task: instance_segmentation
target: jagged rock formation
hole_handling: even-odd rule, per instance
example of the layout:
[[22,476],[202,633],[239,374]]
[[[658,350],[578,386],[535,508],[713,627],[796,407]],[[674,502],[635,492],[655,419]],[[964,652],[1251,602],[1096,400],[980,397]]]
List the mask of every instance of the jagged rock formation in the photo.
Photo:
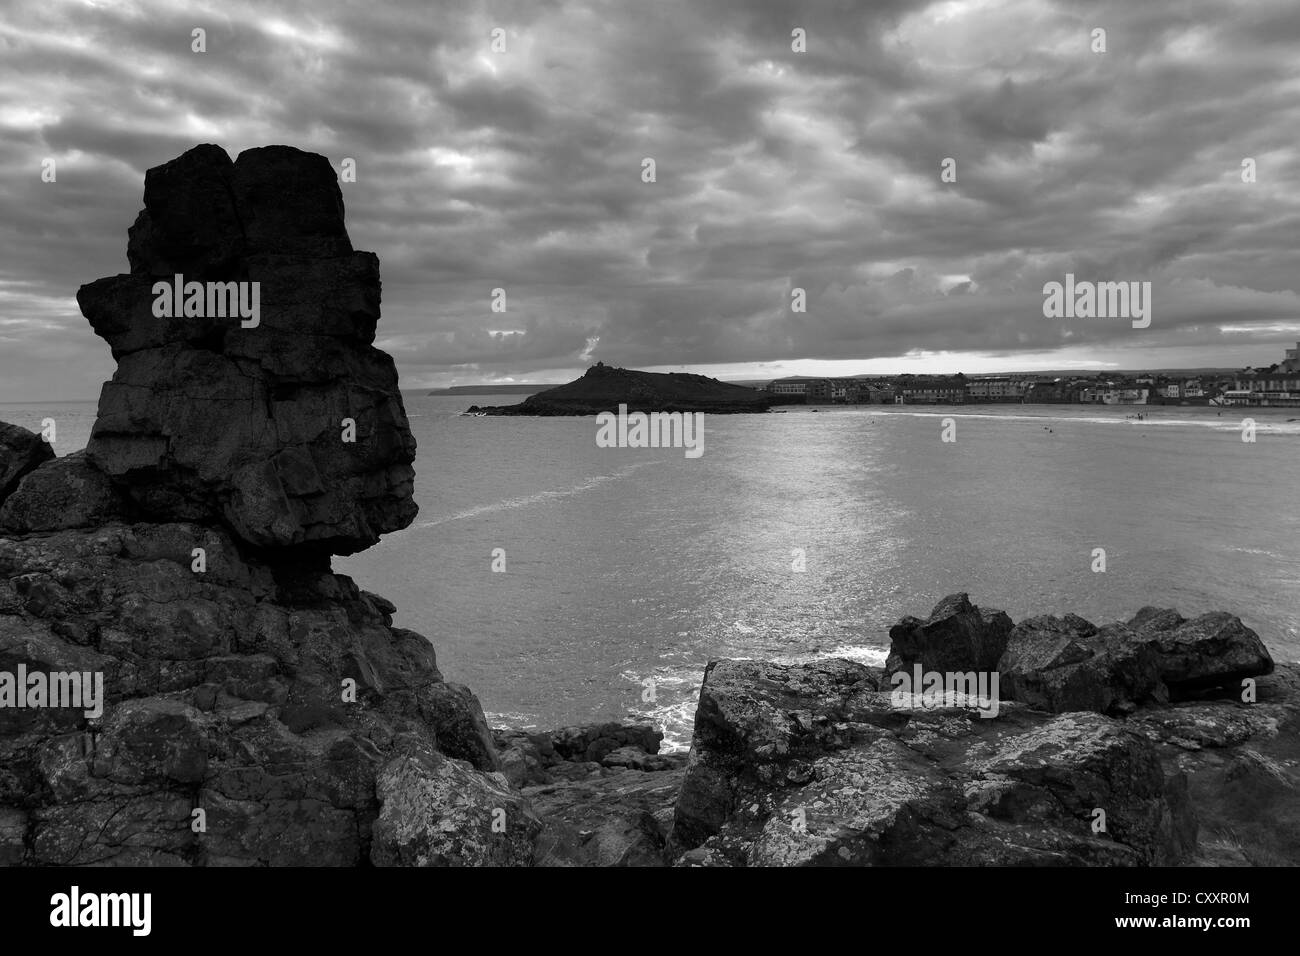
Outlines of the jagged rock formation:
[[[391,359],[371,346],[379,311],[378,259],[350,249],[335,177],[325,159],[282,146],[249,151],[233,162],[216,146],[202,146],[147,174],[144,210],[130,233],[131,274],[93,282],[78,295],[85,313],[118,360],[86,453],[52,460],[17,429],[1,428],[0,606],[0,864],[403,865],[529,863],[540,823],[504,777],[478,702],[467,689],[442,680],[431,645],[421,636],[392,626],[392,605],[329,570],[329,554],[356,551],[413,519],[413,448]],[[192,280],[261,281],[261,326],[243,329],[235,319],[155,316],[150,286],[175,271]],[[84,692],[74,703],[49,697],[59,682]],[[356,443],[341,441],[341,418],[356,420]],[[102,679],[102,698],[90,684],[50,675],[84,675]]]
[[[101,279],[80,289],[77,300],[95,331],[110,344],[119,368],[104,389],[87,454],[92,464],[113,480],[142,512],[156,519],[225,523],[238,538],[261,549],[301,545],[323,553],[348,554],[371,546],[382,534],[408,526],[417,511],[411,493],[415,450],[390,356],[372,347],[380,309],[379,263],[374,253],[353,251],[344,226],[342,196],[327,159],[282,145],[246,150],[233,164],[222,148],[205,144],[147,173],[143,210],[129,232],[130,274]],[[155,282],[172,283],[178,273],[188,282],[259,283],[259,325],[245,329],[238,315],[155,315]],[[344,441],[345,419],[355,423],[355,441]]]
[[[943,599],[926,621],[908,617],[895,627],[887,667],[877,670],[841,659],[791,667],[753,661],[714,661],[707,670],[696,715],[693,744],[666,852],[678,865],[1132,865],[1300,863],[1300,771],[1300,665],[1275,669],[1258,636],[1228,614],[1210,614],[1189,622],[1172,611],[1145,607],[1131,622],[1098,628],[1079,617],[1033,618],[1015,627],[1002,611],[981,611],[960,594]],[[915,665],[934,672],[1001,671],[1000,708],[991,718],[950,701],[901,694],[895,678]],[[1244,677],[1255,681],[1255,698],[1240,685]],[[1167,704],[1168,692],[1193,698]]]

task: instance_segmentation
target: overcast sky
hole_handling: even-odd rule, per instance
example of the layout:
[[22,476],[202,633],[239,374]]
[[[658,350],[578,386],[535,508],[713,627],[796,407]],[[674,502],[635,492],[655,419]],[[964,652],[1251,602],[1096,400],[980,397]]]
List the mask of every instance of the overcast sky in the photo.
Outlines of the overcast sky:
[[[819,372],[1236,366],[1273,362],[1300,337],[1300,5],[1293,0],[859,2],[598,0],[143,3],[126,0],[6,0],[0,23],[0,401],[94,398],[114,364],[74,304],[78,285],[126,269],[126,231],[142,204],[144,171],[206,141],[230,151],[280,142],[357,163],[357,182],[342,184],[353,245],[380,255],[384,289],[379,345],[395,355],[405,389],[487,381],[567,381],[596,359],[629,367],[696,370],[733,379]],[[1043,317],[1043,285],[1070,273],[1091,281],[1151,281],[1153,322]],[[490,312],[492,288],[506,289],[507,313]],[[807,312],[791,312],[793,288],[806,289]],[[194,28],[206,29],[207,53],[191,52]],[[944,158],[956,160],[956,182],[940,181]],[[1255,159],[1257,182],[1243,183],[1242,159]],[[57,182],[41,182],[44,159],[56,160]],[[644,158],[656,160],[656,183],[641,181]],[[806,53],[792,50],[794,29],[806,30]],[[1094,52],[1093,29],[1105,28],[1106,53]],[[504,53],[491,49],[496,28],[504,31]]]

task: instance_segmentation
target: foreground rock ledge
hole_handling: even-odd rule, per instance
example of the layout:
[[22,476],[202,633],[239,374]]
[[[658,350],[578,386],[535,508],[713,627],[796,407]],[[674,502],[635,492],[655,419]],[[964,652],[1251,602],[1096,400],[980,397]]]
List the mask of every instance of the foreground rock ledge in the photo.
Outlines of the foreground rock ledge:
[[[694,739],[665,854],[679,865],[1300,865],[1300,665],[1275,666],[1257,635],[1228,614],[1208,614],[1189,622],[1171,610],[1145,608],[1129,622],[1098,628],[1081,618],[1034,618],[1015,626],[1002,612],[981,610],[962,593],[943,599],[928,619],[906,618],[895,627],[887,666],[879,670],[841,659],[791,666],[751,661],[714,661],[707,670],[696,716]],[[991,664],[1008,678],[995,718],[965,707],[892,698],[893,676],[919,664],[926,671],[975,670]],[[1247,703],[1242,681],[1253,683],[1255,699]]]

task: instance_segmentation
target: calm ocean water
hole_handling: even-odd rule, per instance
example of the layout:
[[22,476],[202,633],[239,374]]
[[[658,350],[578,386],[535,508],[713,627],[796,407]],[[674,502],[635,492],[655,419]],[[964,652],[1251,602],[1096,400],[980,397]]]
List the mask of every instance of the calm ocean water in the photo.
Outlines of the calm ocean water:
[[[679,449],[598,449],[594,418],[465,418],[458,414],[470,404],[509,404],[520,397],[405,397],[419,447],[416,493],[422,510],[414,525],[366,553],[336,561],[337,569],[398,604],[397,622],[431,638],[446,676],[472,686],[494,723],[544,727],[638,714],[664,721],[672,743],[686,743],[701,673],[709,658],[746,656],[798,661],[825,655],[882,661],[890,625],[906,613],[924,616],[942,595],[965,589],[978,604],[1006,609],[1013,617],[1072,611],[1099,623],[1126,617],[1145,604],[1177,607],[1185,615],[1224,608],[1258,631],[1278,659],[1300,660],[1300,522],[1291,485],[1300,463],[1300,423],[1295,410],[1142,409],[1152,420],[1130,421],[1134,407],[986,406],[975,408],[792,408],[787,414],[706,417],[703,457],[687,460]],[[83,446],[95,413],[92,403],[41,407],[0,404],[0,418],[35,429],[45,416],[57,419],[60,455]],[[1257,442],[1243,443],[1239,424],[1246,413],[1259,422]],[[939,440],[945,416],[956,419],[956,443]],[[1093,548],[1106,549],[1107,572],[1091,572]],[[494,548],[505,551],[505,573],[491,571]],[[792,571],[796,549],[803,549],[806,572]],[[653,678],[655,701],[642,700]]]

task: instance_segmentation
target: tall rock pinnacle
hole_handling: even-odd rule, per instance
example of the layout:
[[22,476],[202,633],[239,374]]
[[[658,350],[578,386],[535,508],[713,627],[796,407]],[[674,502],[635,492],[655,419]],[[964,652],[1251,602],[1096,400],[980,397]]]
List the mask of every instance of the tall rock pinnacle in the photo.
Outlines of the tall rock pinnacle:
[[380,309],[379,262],[373,253],[354,251],[344,225],[343,201],[334,171],[324,157],[282,145],[246,150],[233,162],[219,146],[202,145],[147,173],[143,209],[129,233],[130,274],[101,279],[80,288],[77,301],[96,333],[109,343],[119,368],[103,390],[87,456],[145,519],[220,522],[242,541],[261,549],[292,549],[292,553],[347,554],[368,548],[383,534],[408,526],[418,511],[412,497],[415,450],[391,357],[373,346]]
[[468,688],[444,680],[428,639],[393,625],[394,606],[329,568],[329,555],[355,552],[411,522],[414,448],[391,357],[373,347],[380,297],[378,259],[350,247],[337,178],[325,158],[280,145],[246,151],[234,162],[217,146],[200,146],[146,174],[145,208],[129,232],[130,272],[83,286],[78,303],[117,360],[87,450],[56,458],[41,436],[0,423],[0,865],[525,865],[542,825],[518,792],[508,789],[481,706]]

